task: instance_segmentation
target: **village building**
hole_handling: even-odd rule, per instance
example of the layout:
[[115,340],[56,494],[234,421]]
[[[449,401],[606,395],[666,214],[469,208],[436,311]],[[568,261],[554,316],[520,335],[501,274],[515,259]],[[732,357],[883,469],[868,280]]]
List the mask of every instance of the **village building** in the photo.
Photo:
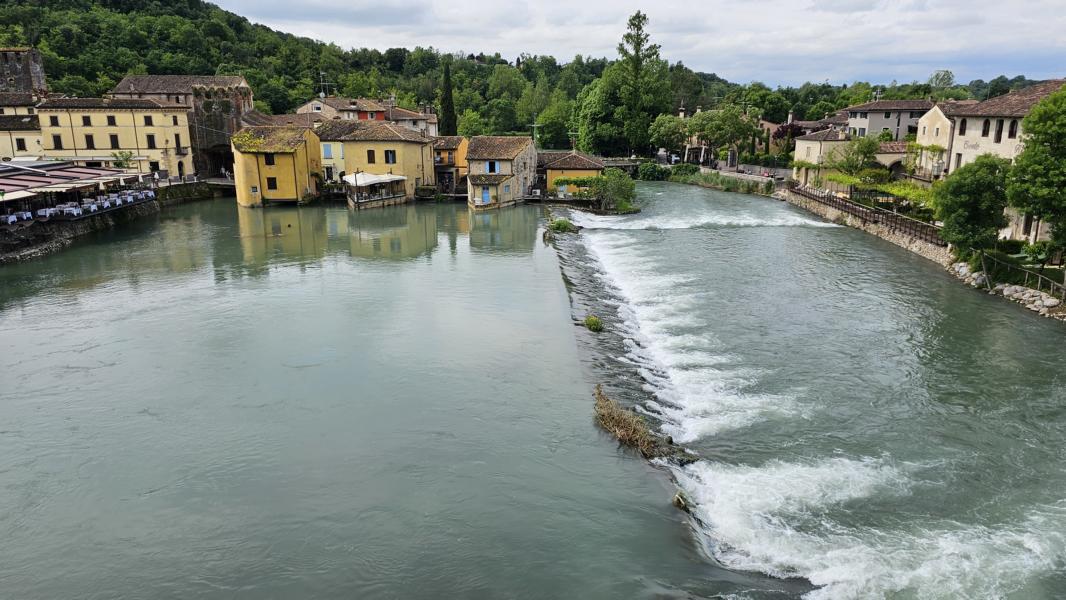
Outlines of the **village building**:
[[548,192],[566,193],[574,191],[578,186],[574,184],[558,183],[559,180],[588,178],[602,175],[605,167],[601,160],[575,150],[551,157],[544,163],[546,185]]
[[514,204],[523,200],[530,191],[535,180],[537,154],[532,138],[525,136],[477,136],[470,139],[467,157],[469,171],[468,178],[468,203],[475,209],[497,208]]
[[35,95],[29,92],[0,92],[0,115],[32,115],[36,113],[36,106],[40,100]]
[[[388,194],[407,199],[413,198],[417,187],[435,185],[434,165],[431,140],[414,131],[390,122],[383,122],[351,120],[331,120],[321,124],[316,130],[322,145],[323,164],[328,181],[343,179],[347,182],[349,176],[363,173],[368,175],[389,176],[385,179],[373,179],[374,184],[388,183]],[[363,176],[362,181],[372,181],[369,177]]]
[[38,50],[28,47],[8,47],[0,49],[0,93],[27,93],[39,97],[46,95],[48,91],[42,56]]
[[37,115],[0,115],[0,162],[5,162],[20,157],[31,157],[38,158],[42,156],[41,133],[40,124]]
[[172,104],[185,107],[191,138],[189,144],[194,152],[195,162],[191,171],[204,176],[216,176],[234,163],[230,141],[231,136],[242,127],[242,116],[253,110],[253,92],[247,81],[241,76],[157,75],[130,75],[123,78],[109,94],[112,98],[131,99],[151,99],[166,104]]
[[848,133],[859,137],[878,136],[887,131],[895,141],[905,140],[908,134],[917,134],[918,120],[934,105],[931,100],[877,100],[872,102],[851,106],[846,109],[848,114]]
[[270,202],[297,203],[317,196],[321,165],[319,138],[311,128],[300,127],[253,126],[241,129],[232,139],[232,146],[235,159],[233,170],[238,205],[244,206],[262,206]]
[[930,182],[946,175],[949,167],[948,159],[951,155],[955,123],[954,116],[967,107],[978,103],[973,100],[939,102],[923,115],[919,120],[916,138],[917,154],[912,177],[921,181]]
[[[854,138],[849,132],[836,129],[825,129],[795,138],[796,146],[793,157],[796,164],[793,168],[793,179],[804,185],[811,184],[816,172],[831,168],[838,152]],[[877,162],[888,169],[893,176],[901,175],[905,168],[908,146],[907,141],[894,141],[890,142],[881,142],[875,156]]]
[[326,119],[331,119],[392,122],[429,137],[436,137],[438,133],[438,119],[429,106],[420,107],[420,111],[413,111],[397,106],[395,99],[375,100],[363,98],[348,98],[333,96],[327,96],[314,99],[298,107],[295,112],[299,114],[313,113],[322,115]]
[[173,104],[167,104],[150,99],[89,98],[51,98],[38,105],[42,156],[58,160],[69,160],[89,167],[116,166],[132,169],[142,173],[160,172],[160,176],[180,176],[194,173],[194,155],[190,145],[190,134],[187,108]]
[[439,190],[445,193],[454,194],[461,186],[460,193],[466,191],[465,179],[468,173],[467,155],[469,144],[469,139],[462,136],[441,136],[433,139],[433,153],[436,182]]

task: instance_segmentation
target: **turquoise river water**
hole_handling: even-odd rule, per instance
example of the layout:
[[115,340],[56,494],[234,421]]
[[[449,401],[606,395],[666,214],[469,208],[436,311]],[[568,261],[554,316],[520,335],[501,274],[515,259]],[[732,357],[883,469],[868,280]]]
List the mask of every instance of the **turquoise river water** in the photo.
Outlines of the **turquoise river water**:
[[[936,266],[864,233],[834,226],[777,201],[667,184],[640,184],[641,214],[621,217],[572,216],[586,229],[551,246],[542,242],[543,208],[526,205],[478,215],[459,205],[411,205],[354,213],[338,206],[243,211],[228,200],[193,204],[90,238],[45,259],[0,269],[0,598],[811,598],[1057,598],[1066,595],[1065,391],[1060,358],[1066,330],[1010,303],[964,288]],[[690,466],[653,465],[622,448],[593,425],[591,389],[599,382],[701,458]],[[604,318],[608,331],[596,336],[573,324],[590,311]],[[696,504],[691,518],[669,505],[677,486]]]

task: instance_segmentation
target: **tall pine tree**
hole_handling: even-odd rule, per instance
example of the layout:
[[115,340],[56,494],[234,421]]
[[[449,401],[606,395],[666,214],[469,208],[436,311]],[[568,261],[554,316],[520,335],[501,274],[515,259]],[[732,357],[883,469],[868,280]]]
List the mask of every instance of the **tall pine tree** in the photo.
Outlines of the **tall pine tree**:
[[455,110],[453,95],[453,88],[450,69],[450,64],[445,63],[443,71],[440,124],[440,129],[441,135],[453,136],[457,134],[457,118]]

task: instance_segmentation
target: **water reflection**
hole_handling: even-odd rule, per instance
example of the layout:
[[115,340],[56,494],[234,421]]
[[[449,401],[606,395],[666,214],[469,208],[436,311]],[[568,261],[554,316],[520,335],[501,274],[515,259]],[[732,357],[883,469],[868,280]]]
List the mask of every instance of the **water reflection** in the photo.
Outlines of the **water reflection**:
[[473,249],[498,251],[499,250],[528,252],[532,250],[536,241],[537,224],[539,212],[533,206],[518,206],[498,210],[475,212],[471,211],[469,215],[471,224],[470,235],[470,245]]
[[435,207],[407,204],[360,211],[350,211],[349,228],[350,253],[352,257],[373,258],[404,259],[413,258],[430,252],[437,246],[438,230],[438,222]]

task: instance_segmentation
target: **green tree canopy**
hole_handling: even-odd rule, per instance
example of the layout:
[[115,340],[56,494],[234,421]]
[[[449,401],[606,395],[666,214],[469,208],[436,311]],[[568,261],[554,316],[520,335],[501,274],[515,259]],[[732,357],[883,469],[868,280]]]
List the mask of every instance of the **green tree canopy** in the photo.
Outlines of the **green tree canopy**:
[[933,201],[937,217],[944,224],[941,233],[944,240],[954,245],[964,252],[970,249],[982,249],[992,247],[998,236],[998,230],[1007,225],[1004,209],[1007,205],[1007,176],[1011,164],[1009,160],[989,155],[978,156],[974,162],[958,169],[933,189]]
[[622,67],[620,71],[622,108],[622,128],[631,151],[644,151],[650,142],[648,128],[655,115],[666,110],[664,100],[670,100],[668,64],[660,58],[659,45],[650,43],[650,36],[645,29],[649,18],[639,10],[629,18],[626,32],[617,47]]
[[654,120],[649,129],[649,137],[651,142],[657,146],[672,151],[679,149],[684,143],[688,135],[685,121],[677,116],[666,114],[661,114]]
[[856,137],[834,151],[827,161],[827,166],[850,176],[856,176],[863,170],[876,165],[876,155],[880,147],[879,139],[872,137]]
[[1014,168],[1009,178],[1007,192],[1011,204],[1023,211],[1051,223],[1053,237],[1058,244],[1066,245],[1066,88],[1047,96],[1031,110],[1022,122],[1024,149],[1016,159]]

